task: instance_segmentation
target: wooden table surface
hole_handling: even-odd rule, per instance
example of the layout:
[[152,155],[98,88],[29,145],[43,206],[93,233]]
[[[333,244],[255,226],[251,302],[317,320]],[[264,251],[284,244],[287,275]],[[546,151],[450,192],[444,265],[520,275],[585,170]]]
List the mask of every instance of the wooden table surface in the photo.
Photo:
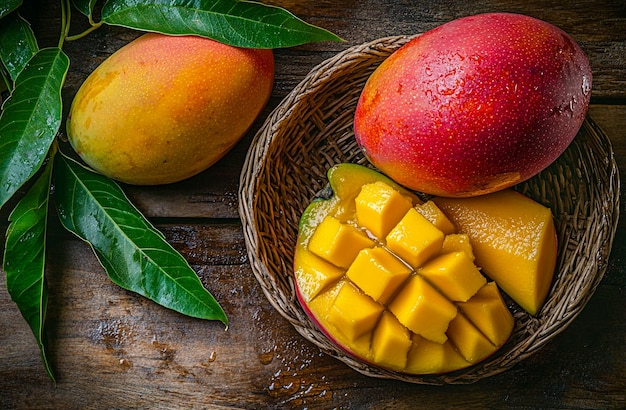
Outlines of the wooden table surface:
[[[428,386],[366,377],[327,355],[301,337],[271,306],[254,278],[247,255],[239,216],[237,195],[240,171],[251,139],[265,117],[316,64],[351,46],[390,35],[420,33],[452,19],[479,12],[500,11],[518,12],[540,18],[563,28],[579,42],[591,61],[594,79],[590,114],[612,141],[621,174],[626,176],[626,4],[621,0],[583,0],[557,1],[523,0],[495,1],[326,0],[272,1],[307,21],[326,28],[346,40],[342,43],[322,43],[276,50],[276,81],[271,101],[254,128],[223,160],[202,174],[174,185],[155,187],[123,187],[131,199],[187,259],[224,308],[231,322],[227,332],[221,324],[184,317],[112,285],[88,246],[52,223],[47,276],[50,288],[48,320],[52,362],[58,380],[55,386],[45,374],[33,335],[6,291],[4,274],[0,275],[0,408],[61,408],[65,409],[158,408],[562,408],[626,408],[626,268],[626,222],[620,221],[607,273],[586,307],[571,325],[537,353],[503,373],[468,385]],[[67,107],[84,78],[112,52],[139,34],[122,28],[102,27],[86,38],[66,45],[72,64],[63,95]],[[55,45],[59,26],[58,2],[40,1],[33,26],[38,34]],[[0,226],[4,232],[8,218],[3,210]],[[622,193],[622,215],[626,199]]]

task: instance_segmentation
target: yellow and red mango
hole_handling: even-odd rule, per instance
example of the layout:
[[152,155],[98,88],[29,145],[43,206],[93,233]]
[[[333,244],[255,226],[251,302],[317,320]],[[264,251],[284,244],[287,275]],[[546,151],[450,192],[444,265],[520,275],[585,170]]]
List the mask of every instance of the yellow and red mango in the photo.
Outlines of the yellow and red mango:
[[527,16],[508,13],[487,13],[461,18],[444,24],[413,39],[389,56],[371,75],[363,89],[355,112],[354,131],[357,142],[370,162],[385,174],[406,187],[433,195],[463,197],[489,193],[506,188],[532,177],[551,163],[565,150],[577,133],[586,115],[591,94],[592,74],[589,62],[583,51],[571,36],[549,23]]
[[118,50],[97,67],[82,85],[73,100],[67,122],[67,132],[71,145],[83,160],[98,172],[123,182],[144,185],[172,183],[192,176],[206,169],[225,155],[243,136],[268,102],[273,85],[274,75],[273,50],[242,49],[223,44],[210,39],[194,36],[169,36],[149,32]]

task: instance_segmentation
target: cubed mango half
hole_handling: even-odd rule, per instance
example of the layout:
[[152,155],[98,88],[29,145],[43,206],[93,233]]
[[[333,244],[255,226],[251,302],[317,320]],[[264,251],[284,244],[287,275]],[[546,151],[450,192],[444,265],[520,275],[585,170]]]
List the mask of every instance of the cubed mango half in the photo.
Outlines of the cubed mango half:
[[[302,219],[294,258],[296,295],[309,316],[337,345],[357,358],[389,370],[414,374],[441,373],[462,369],[491,355],[506,342],[513,330],[514,321],[495,282],[488,282],[478,266],[478,257],[474,250],[475,236],[467,232],[457,232],[454,217],[448,217],[449,210],[445,205],[439,206],[437,199],[423,203],[383,176],[379,182],[370,168],[359,177],[349,178],[359,167],[352,164],[345,169],[336,168],[330,176],[340,176],[329,184],[336,189],[343,182],[350,184],[335,191],[345,194],[310,204]],[[483,230],[488,233],[493,227],[487,217],[481,220]],[[515,239],[505,236],[496,239],[507,242]]]

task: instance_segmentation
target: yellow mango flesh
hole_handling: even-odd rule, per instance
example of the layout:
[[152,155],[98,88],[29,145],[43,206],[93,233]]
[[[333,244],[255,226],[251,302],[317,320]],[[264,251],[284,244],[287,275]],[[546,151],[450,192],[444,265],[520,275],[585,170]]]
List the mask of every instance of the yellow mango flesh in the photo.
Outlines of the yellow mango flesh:
[[351,283],[346,283],[339,291],[329,315],[329,321],[349,340],[353,342],[365,333],[371,331],[374,327],[383,310],[382,306],[376,303],[370,298],[361,294]]
[[362,249],[373,246],[374,242],[370,239],[361,231],[347,224],[343,224],[337,219],[331,216],[327,216],[322,222],[316,230],[309,244],[309,248],[312,252],[338,267],[345,268],[349,267]]
[[458,199],[450,198],[434,198],[435,203],[457,227],[459,231],[468,235],[475,255],[475,262],[486,275],[497,282],[498,286],[530,314],[535,315],[544,303],[552,281],[557,257],[557,237],[552,215],[550,209],[512,190],[506,190],[478,197]]
[[[502,312],[509,312],[496,286],[495,293],[482,290],[489,285],[472,262],[472,252],[466,236],[454,232],[445,234],[415,208],[422,203],[383,178],[379,178],[368,170],[351,166],[333,171],[342,178],[331,179],[331,186],[339,181],[348,185],[334,189],[335,195],[311,204],[302,217],[294,261],[297,296],[309,315],[330,338],[351,355],[388,369],[409,373],[440,373],[464,368],[492,354],[510,335],[512,321],[502,320]],[[390,187],[401,193],[398,198],[410,198],[411,206],[402,216],[374,215],[377,221],[374,226],[385,226],[380,232],[390,231],[386,237],[378,237],[359,222],[358,209],[373,209],[365,204],[357,205],[357,198],[367,198],[377,204],[387,200],[375,197],[378,188],[382,197],[390,197]],[[425,258],[416,265],[409,262],[397,249],[412,249],[403,242],[410,242],[429,231],[438,233]],[[355,180],[367,187],[366,194],[360,195],[363,190],[349,184]],[[457,334],[458,330],[471,326],[470,337]],[[351,232],[345,240],[336,240],[336,232]],[[332,266],[327,276],[317,271],[323,266]],[[495,333],[494,340],[503,340],[499,344],[491,341],[486,332]],[[461,311],[461,304],[468,306],[468,314]],[[384,221],[391,220],[397,221],[394,227]],[[320,278],[320,284],[316,286],[310,283]],[[405,233],[394,237],[393,230]],[[428,269],[436,273],[428,279]],[[384,213],[388,206],[377,207]],[[347,178],[354,171],[355,179]],[[318,258],[328,264],[319,263]]]
[[389,309],[398,319],[402,324],[415,333],[420,335],[429,340],[440,343],[446,342],[447,338],[446,332],[450,321],[457,315],[457,308],[420,276],[414,275],[394,300],[389,304]]
[[480,288],[474,296],[466,302],[457,304],[461,311],[490,341],[494,346],[498,347],[502,345],[508,338],[513,329],[514,323],[513,316],[507,308],[495,282],[489,282]]
[[454,225],[447,217],[437,206],[432,200],[430,200],[416,206],[415,209],[441,231],[447,235],[455,233],[456,229]]
[[473,249],[468,235],[463,234],[454,233],[445,236],[440,253],[442,254],[454,252],[465,252],[472,261],[476,260],[475,259]]
[[410,208],[396,226],[389,233],[385,239],[388,247],[406,261],[414,268],[419,266],[436,254],[441,248],[444,238],[444,234],[413,208]]
[[377,302],[384,304],[392,297],[398,288],[412,272],[410,268],[401,262],[398,258],[380,246],[372,249],[367,248],[360,251],[354,261],[347,270],[346,274],[348,278],[360,288],[365,294],[369,296]]
[[187,178],[204,170],[221,158],[241,139],[265,106],[270,97],[274,78],[274,62],[272,50],[243,49],[230,46],[205,38],[193,36],[170,36],[149,32],[116,51],[98,67],[81,86],[72,103],[67,123],[67,133],[71,145],[87,164],[103,174],[126,183],[148,185],[171,183]]
[[376,237],[381,238],[386,236],[389,232],[412,206],[411,201],[407,198],[403,197],[400,193],[388,185],[382,182],[376,182],[376,183],[364,185],[355,200],[357,220],[358,224],[366,228]]
[[418,335],[414,335],[412,339],[412,347],[409,353],[405,370],[407,373],[418,374],[424,374],[443,373],[467,367],[471,364],[464,359],[452,344],[448,341],[442,344],[430,341]]
[[344,275],[344,271],[324,259],[319,257],[311,252],[299,252],[296,256],[295,266],[297,266],[300,271],[295,274],[302,279],[299,283],[301,293],[306,301],[310,301],[322,291],[333,284]]
[[373,334],[372,343],[373,360],[383,366],[396,370],[402,371],[406,367],[408,358],[408,353],[412,345],[411,335],[409,331],[398,321],[396,317],[388,312],[384,312]]
[[419,272],[424,277],[435,286],[449,299],[453,301],[465,302],[471,297],[486,283],[486,279],[481,274],[468,255],[464,252],[454,252],[441,255],[423,265]]

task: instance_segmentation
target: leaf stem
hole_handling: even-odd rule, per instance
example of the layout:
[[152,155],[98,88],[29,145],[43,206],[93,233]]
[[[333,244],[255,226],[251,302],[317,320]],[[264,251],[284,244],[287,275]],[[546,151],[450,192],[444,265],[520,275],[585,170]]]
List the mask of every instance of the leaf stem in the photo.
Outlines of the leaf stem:
[[[0,84],[0,92],[2,92],[6,90],[10,92],[12,91],[13,85],[11,81],[9,80],[9,76],[7,72],[3,69],[0,69],[0,77],[2,78],[2,82]],[[0,106],[2,102],[1,98],[0,97]]]
[[84,37],[93,31],[94,31],[100,27],[103,23],[101,22],[97,22],[99,23],[93,23],[93,25],[92,26],[81,33],[74,35],[70,36],[66,36],[65,40],[70,41],[72,41],[80,39]]
[[58,48],[62,49],[65,39],[69,31],[70,22],[71,18],[71,9],[70,0],[60,0],[61,6],[61,34],[59,39]]

